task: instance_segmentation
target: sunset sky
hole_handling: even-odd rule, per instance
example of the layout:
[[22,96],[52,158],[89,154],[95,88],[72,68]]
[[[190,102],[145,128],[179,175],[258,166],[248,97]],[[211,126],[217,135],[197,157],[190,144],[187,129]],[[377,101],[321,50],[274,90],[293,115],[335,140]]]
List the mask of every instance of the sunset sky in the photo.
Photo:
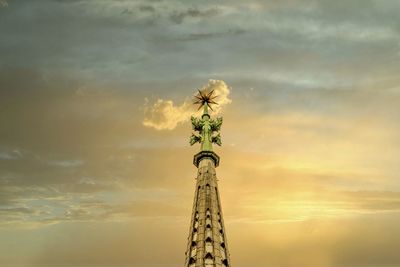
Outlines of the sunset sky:
[[197,88],[216,88],[220,95],[220,106],[213,115],[225,117],[221,132],[223,145],[214,149],[222,157],[217,173],[232,267],[400,267],[400,0],[299,1],[291,0],[219,0],[209,1],[169,0],[0,0],[0,265],[6,267],[183,267],[197,170],[191,160],[200,147],[188,145],[191,128],[188,118],[197,111],[190,101]]

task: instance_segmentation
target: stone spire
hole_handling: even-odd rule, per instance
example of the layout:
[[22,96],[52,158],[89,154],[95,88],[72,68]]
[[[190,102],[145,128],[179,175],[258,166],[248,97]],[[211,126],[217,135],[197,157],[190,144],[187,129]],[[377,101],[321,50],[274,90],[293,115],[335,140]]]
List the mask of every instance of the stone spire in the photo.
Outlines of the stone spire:
[[214,91],[209,92],[199,91],[199,94],[195,96],[196,100],[195,104],[200,104],[199,108],[204,107],[201,118],[191,117],[193,130],[198,133],[192,135],[190,139],[191,146],[197,142],[201,143],[201,151],[194,156],[193,164],[198,168],[197,179],[190,227],[186,254],[185,267],[224,267],[231,266],[228,249],[219,194],[215,169],[219,164],[219,156],[212,150],[212,144],[221,145],[221,140],[219,132],[222,124],[222,118],[220,117],[213,120],[208,113],[208,108],[212,109],[211,104],[217,104],[212,100],[217,96],[214,96]]

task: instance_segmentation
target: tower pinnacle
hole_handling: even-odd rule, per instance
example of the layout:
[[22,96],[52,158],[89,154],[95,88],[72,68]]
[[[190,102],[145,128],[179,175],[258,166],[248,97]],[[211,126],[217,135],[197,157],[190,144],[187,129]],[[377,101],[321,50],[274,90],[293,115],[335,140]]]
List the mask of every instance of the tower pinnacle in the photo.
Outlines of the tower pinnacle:
[[214,93],[214,89],[209,92],[199,90],[197,95],[195,95],[195,100],[194,104],[199,104],[199,109],[203,106],[203,113],[200,119],[199,118],[191,117],[192,127],[193,130],[198,132],[200,134],[192,134],[190,141],[191,146],[197,142],[201,143],[201,151],[213,151],[212,144],[215,143],[220,146],[221,144],[221,138],[219,133],[222,123],[222,117],[219,117],[215,120],[211,119],[208,113],[208,106],[212,111],[212,105],[219,105],[213,100],[217,97]]
[[203,106],[203,113],[200,119],[191,116],[192,128],[195,133],[191,134],[190,143],[192,145],[198,142],[201,144],[200,152],[195,155],[193,163],[198,169],[192,217],[189,232],[185,263],[185,267],[226,267],[230,266],[230,260],[227,243],[219,194],[215,169],[219,164],[219,156],[213,151],[212,144],[221,145],[221,140],[219,132],[222,124],[222,116],[212,120],[208,112],[208,108],[212,109],[212,105],[218,104],[214,100],[216,97],[213,90],[209,92],[199,90],[198,94],[196,95],[194,104],[200,104],[199,109]]

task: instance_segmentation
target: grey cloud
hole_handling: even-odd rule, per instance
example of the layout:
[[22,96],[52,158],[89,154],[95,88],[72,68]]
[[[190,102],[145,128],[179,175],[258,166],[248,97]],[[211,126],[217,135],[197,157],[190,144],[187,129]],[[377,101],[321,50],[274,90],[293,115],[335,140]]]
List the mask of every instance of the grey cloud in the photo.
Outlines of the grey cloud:
[[66,210],[64,214],[67,219],[69,220],[74,219],[72,220],[77,220],[88,219],[89,214],[90,215],[89,211],[81,208],[72,208],[74,209],[70,209]]
[[176,11],[169,16],[169,17],[174,23],[181,24],[185,19],[190,18],[203,18],[205,19],[214,17],[220,14],[221,12],[220,10],[216,8],[212,8],[203,10],[201,10],[197,8],[190,8],[184,11]]
[[20,158],[21,158],[21,153],[19,150],[7,151],[3,151],[5,150],[1,151],[0,152],[0,160],[14,160]]
[[73,167],[82,166],[84,163],[84,161],[80,160],[47,160],[47,162],[48,164],[63,167]]
[[394,1],[378,1],[370,0],[366,1],[358,0],[354,0],[346,2],[334,2],[326,0],[321,1],[315,1],[315,7],[316,7],[310,15],[311,16],[327,21],[334,22],[341,21],[357,23],[366,27],[372,26],[383,25],[394,27],[398,24],[398,19],[395,14],[400,10],[400,6],[398,2]]
[[123,15],[125,14],[132,15],[133,13],[134,12],[128,9],[124,9],[121,13]]
[[8,7],[8,3],[7,0],[0,0],[0,8],[3,8]]
[[240,35],[246,33],[246,31],[242,29],[231,29],[226,31],[220,32],[216,32],[196,33],[192,33],[182,36],[173,37],[173,40],[184,41],[194,41],[213,38],[223,38],[221,37]]
[[48,207],[38,207],[18,206],[15,207],[10,207],[0,208],[0,216],[2,220],[0,222],[0,228],[15,227],[29,227],[34,224],[39,225],[42,223],[39,221],[52,217]]
[[[97,82],[110,83],[116,81],[127,84],[137,81],[145,82],[159,80],[173,82],[187,77],[207,79],[211,78],[226,79],[230,78],[227,73],[233,73],[234,79],[239,76],[243,79],[267,81],[262,72],[282,72],[282,77],[292,77],[290,71],[301,70],[307,75],[314,77],[325,70],[331,82],[340,84],[339,80],[350,83],[388,71],[395,73],[398,64],[393,60],[399,51],[397,30],[398,16],[394,16],[397,6],[390,7],[387,2],[361,4],[355,0],[342,4],[331,4],[326,1],[313,2],[285,1],[273,4],[257,1],[245,8],[239,3],[220,2],[217,8],[210,4],[205,4],[198,7],[190,7],[192,3],[171,2],[158,2],[150,5],[143,2],[118,1],[112,4],[105,2],[94,5],[92,1],[84,1],[80,9],[75,10],[51,4],[53,14],[40,14],[42,18],[31,31],[25,32],[20,24],[29,19],[24,12],[16,10],[15,16],[5,13],[3,18],[7,23],[22,30],[14,31],[9,27],[0,29],[9,37],[1,45],[3,65],[34,65],[51,72],[58,70],[76,70],[72,75],[97,78]],[[140,11],[141,6],[153,6],[156,12]],[[33,17],[40,16],[35,10],[43,10],[41,0],[39,6],[31,12]],[[134,12],[133,16],[119,16],[125,10]],[[171,15],[177,23],[182,20],[181,24],[171,25]],[[278,87],[291,86],[281,82]],[[211,58],[208,51],[216,51]],[[294,83],[294,88],[305,84]],[[176,64],[176,58],[180,58],[180,64]],[[319,80],[327,80],[324,75]],[[25,42],[26,35],[31,38]],[[348,4],[354,8],[345,8]],[[352,81],[348,79],[357,75]],[[29,50],[25,47],[29,42]],[[208,42],[195,42],[203,40]]]
[[140,22],[143,18],[147,23],[147,25],[154,25],[164,23],[166,19],[175,24],[181,24],[186,21],[190,19],[207,19],[215,17],[220,15],[221,11],[217,8],[211,8],[202,10],[198,8],[187,8],[182,11],[180,10],[170,11],[163,6],[156,7],[151,5],[140,5],[133,8],[126,8],[120,13],[123,15],[128,15],[136,17],[136,22]]
[[58,220],[85,221],[92,221],[100,219],[105,220],[109,220],[118,219],[118,217],[122,217],[130,219],[136,219],[154,217],[162,217],[169,218],[167,217],[185,216],[185,208],[178,204],[174,203],[169,204],[158,201],[145,200],[140,200],[138,201],[132,201],[115,204],[111,204],[99,201],[95,202],[84,202],[78,203],[73,206],[66,209],[63,215],[54,219]]
[[176,203],[176,199],[170,198],[169,201],[174,201],[169,204],[161,202],[157,200],[145,200],[127,201],[119,203],[110,203],[95,199],[87,200],[82,198],[78,199],[70,199],[66,201],[55,203],[48,203],[52,206],[44,205],[37,207],[20,206],[0,208],[0,216],[5,220],[0,223],[0,227],[29,227],[34,224],[38,227],[46,225],[59,223],[67,221],[72,222],[88,222],[120,220],[122,218],[125,220],[134,220],[148,218],[162,218],[166,219],[170,218],[183,217],[187,209],[181,205],[183,202]]
[[[0,196],[0,206],[8,206],[17,207],[21,205],[26,205],[27,200],[53,200],[62,201],[67,199],[67,195],[61,195],[59,191],[55,188],[50,186],[30,186],[26,185],[20,186],[14,184],[13,180],[17,176],[8,177],[8,179],[3,175],[0,181],[1,185]],[[25,177],[25,179],[31,179],[31,177]]]
[[119,181],[114,179],[98,178],[90,178],[90,180],[86,177],[84,177],[77,180],[78,181],[68,182],[64,181],[64,183],[56,186],[61,194],[65,193],[86,194],[94,194],[104,192],[109,192],[118,191],[122,190],[122,185]]
[[144,13],[155,13],[156,11],[156,10],[153,6],[147,5],[141,5],[135,9],[131,9],[127,8],[122,11],[121,14],[124,15],[131,15],[135,14],[135,10],[137,10]]
[[17,214],[17,215],[22,214],[30,214],[35,213],[35,211],[26,207],[15,207],[13,208],[0,208],[0,214],[14,215]]
[[139,6],[139,10],[143,12],[148,12],[152,13],[155,12],[156,9],[152,6],[146,5],[141,5],[143,6]]

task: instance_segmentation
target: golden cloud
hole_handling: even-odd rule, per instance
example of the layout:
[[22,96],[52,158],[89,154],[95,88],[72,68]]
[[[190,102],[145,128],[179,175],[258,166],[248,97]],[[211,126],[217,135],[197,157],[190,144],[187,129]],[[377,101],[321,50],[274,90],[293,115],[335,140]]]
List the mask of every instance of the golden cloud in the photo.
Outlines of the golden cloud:
[[[186,122],[194,112],[193,105],[190,99],[187,98],[181,105],[177,105],[171,100],[158,99],[155,103],[149,106],[147,98],[146,100],[145,109],[145,116],[143,122],[144,126],[153,128],[157,130],[170,130],[175,129],[178,124]],[[215,90],[217,97],[218,105],[213,109],[216,114],[220,113],[223,107],[231,102],[229,96],[231,89],[224,81],[210,79],[206,85],[201,89],[206,91]]]

